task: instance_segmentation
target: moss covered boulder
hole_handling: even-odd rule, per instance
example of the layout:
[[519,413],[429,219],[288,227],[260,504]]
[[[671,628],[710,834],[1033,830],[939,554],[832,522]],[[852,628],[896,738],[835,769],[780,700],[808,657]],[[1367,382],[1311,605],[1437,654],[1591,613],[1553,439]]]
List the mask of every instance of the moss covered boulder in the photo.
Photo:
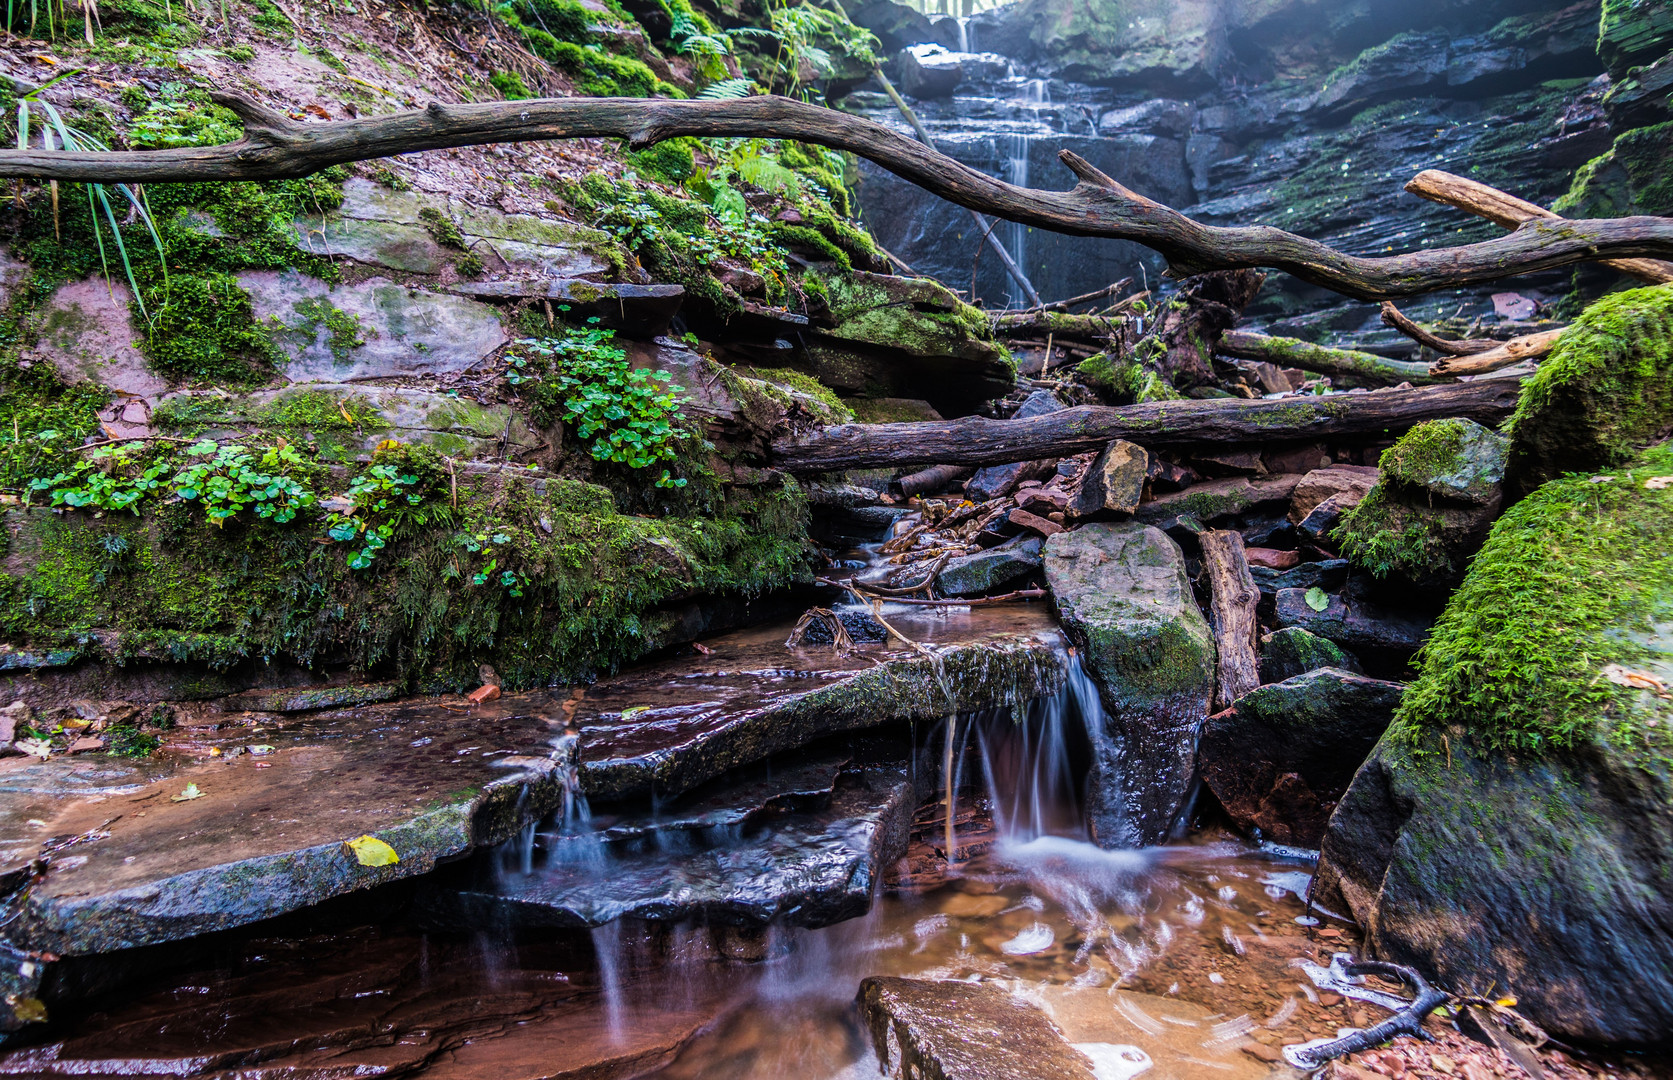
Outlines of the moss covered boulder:
[[1608,66],[1611,74],[1619,79],[1630,67],[1652,62],[1673,49],[1673,8],[1656,0],[1603,0],[1598,43],[1598,53]]
[[1577,171],[1569,191],[1553,205],[1557,211],[1567,216],[1581,218],[1602,218],[1644,215],[1665,215],[1673,213],[1673,121],[1629,130],[1618,136],[1608,152],[1590,161]]
[[1278,683],[1320,668],[1330,667],[1359,673],[1360,663],[1349,653],[1333,642],[1299,627],[1285,627],[1262,636],[1259,663],[1262,683]]
[[1673,695],[1673,480],[1673,449],[1659,446],[1598,482],[1586,475],[1549,483],[1501,517],[1440,622],[1394,723],[1355,778],[1329,825],[1319,877],[1325,892],[1351,908],[1377,955],[1414,965],[1458,991],[1494,987],[1517,996],[1521,1012],[1562,1038],[1665,1045],[1673,1028]]
[[1050,537],[1045,548],[1045,575],[1065,629],[1082,651],[1083,662],[1098,686],[1106,717],[1103,731],[1093,731],[1094,757],[1086,813],[1098,844],[1107,847],[1154,845],[1167,836],[1186,798],[1193,775],[1197,733],[1212,698],[1217,655],[1211,631],[1196,604],[1180,548],[1160,529],[1129,522],[1089,525]]
[[1454,586],[1462,577],[1467,561],[1481,546],[1503,503],[1502,484],[1510,440],[1467,419],[1454,418],[1417,425],[1381,456],[1379,482],[1344,517],[1335,535],[1343,554],[1355,565],[1379,577],[1408,581],[1420,587]]
[[1524,385],[1518,406],[1507,426],[1513,441],[1508,473],[1513,490],[1526,491],[1563,473],[1604,468],[1629,460],[1639,447],[1666,433],[1673,424],[1673,284],[1616,293],[1592,305],[1564,333],[1552,355]]

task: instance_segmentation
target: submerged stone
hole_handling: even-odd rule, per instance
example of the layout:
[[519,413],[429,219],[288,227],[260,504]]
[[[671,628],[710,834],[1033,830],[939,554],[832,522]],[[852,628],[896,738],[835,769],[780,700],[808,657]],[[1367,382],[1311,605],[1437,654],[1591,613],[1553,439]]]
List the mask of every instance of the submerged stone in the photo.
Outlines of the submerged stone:
[[1091,1060],[1074,1048],[1042,1010],[994,984],[876,976],[863,980],[858,1001],[883,1067],[890,1075],[917,1076],[930,1080],[1096,1080]]
[[1336,668],[1325,667],[1256,689],[1240,698],[1232,708],[1211,717],[1204,726],[1197,755],[1202,779],[1237,823],[1277,843],[1317,848],[1331,810],[1391,720],[1405,688],[1402,684],[1372,679]]
[[1090,525],[1051,537],[1045,547],[1045,574],[1065,630],[1082,650],[1084,664],[1097,683],[1106,714],[1107,731],[1093,733],[1094,760],[1090,774],[1087,813],[1096,841],[1104,847],[1154,845],[1167,835],[1188,794],[1194,763],[1197,731],[1208,710],[1214,688],[1216,651],[1211,631],[1196,604],[1179,547],[1161,530],[1132,522]]

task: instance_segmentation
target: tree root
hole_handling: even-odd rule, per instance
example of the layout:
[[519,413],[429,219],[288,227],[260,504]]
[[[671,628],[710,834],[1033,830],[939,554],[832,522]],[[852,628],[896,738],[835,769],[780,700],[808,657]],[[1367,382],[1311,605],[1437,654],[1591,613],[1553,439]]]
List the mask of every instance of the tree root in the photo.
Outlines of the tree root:
[[1449,1000],[1451,995],[1431,987],[1420,973],[1409,967],[1385,962],[1360,960],[1348,963],[1344,969],[1351,975],[1375,974],[1399,979],[1411,986],[1415,993],[1413,1000],[1404,1008],[1373,1027],[1336,1039],[1314,1044],[1293,1044],[1283,1048],[1283,1056],[1290,1065],[1301,1069],[1314,1069],[1335,1058],[1369,1049],[1404,1034],[1425,1041],[1433,1041],[1433,1036],[1424,1029],[1423,1021],[1433,1010]]

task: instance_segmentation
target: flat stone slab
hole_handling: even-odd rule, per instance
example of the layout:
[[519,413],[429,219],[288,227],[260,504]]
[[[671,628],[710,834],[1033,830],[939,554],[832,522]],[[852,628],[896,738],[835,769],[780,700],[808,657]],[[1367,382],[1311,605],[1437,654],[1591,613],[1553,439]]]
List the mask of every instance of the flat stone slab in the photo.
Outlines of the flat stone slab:
[[[44,876],[4,899],[4,945],[65,956],[93,954],[192,937],[265,919],[360,889],[428,872],[438,861],[505,840],[562,804],[563,778],[553,749],[554,728],[542,715],[552,703],[542,695],[470,710],[469,717],[432,703],[331,714],[255,729],[236,726],[139,762],[93,754],[39,761],[23,758],[0,759],[0,874],[25,866],[56,839],[88,837],[54,855]],[[398,863],[364,866],[345,842],[368,834],[394,849]]]
[[557,278],[528,281],[464,282],[450,286],[450,292],[485,300],[534,298],[569,306],[566,318],[595,317],[603,327],[625,332],[637,337],[652,338],[666,333],[685,296],[685,287],[678,285],[603,284],[584,279]]
[[872,976],[862,983],[858,1000],[886,1074],[921,1077],[927,1080],[1096,1080],[1092,1060],[1071,1046],[1059,1028],[1039,1008],[992,984]]
[[834,734],[877,727],[892,722],[936,721],[950,714],[1029,700],[1060,688],[1067,671],[1062,639],[1044,605],[1017,604],[973,609],[914,609],[886,604],[884,618],[906,636],[926,646],[929,656],[894,641],[859,645],[847,654],[823,647],[784,648],[785,626],[741,631],[705,641],[711,652],[699,668],[688,658],[651,665],[589,687],[573,714],[580,731],[578,759],[580,789],[595,801],[674,796],[732,769]]
[[[913,769],[903,764],[859,767],[831,780],[821,808],[775,815],[757,797],[723,788],[706,812],[678,814],[669,822],[619,823],[600,832],[552,838],[543,854],[548,862],[526,874],[504,874],[490,887],[463,891],[429,905],[450,916],[449,925],[577,928],[598,926],[623,918],[761,926],[776,921],[812,928],[864,915],[883,870],[903,854],[919,799]],[[728,795],[745,805],[735,817],[720,810]],[[785,792],[767,801],[779,805],[814,792]],[[745,828],[744,820],[761,818]]]

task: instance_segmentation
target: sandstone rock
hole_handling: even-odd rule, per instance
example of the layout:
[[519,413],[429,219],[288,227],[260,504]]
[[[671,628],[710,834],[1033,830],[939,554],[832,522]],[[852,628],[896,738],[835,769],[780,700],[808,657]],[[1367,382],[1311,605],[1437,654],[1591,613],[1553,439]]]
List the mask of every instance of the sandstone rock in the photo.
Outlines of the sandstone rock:
[[1597,47],[1599,54],[1609,66],[1610,73],[1618,78],[1626,74],[1629,67],[1655,60],[1666,54],[1673,43],[1673,12],[1662,5],[1624,0],[1604,0]]
[[1080,485],[1065,512],[1082,520],[1132,515],[1138,509],[1142,500],[1150,464],[1150,455],[1144,448],[1124,440],[1114,440],[1100,453],[1082,476]]
[[1298,481],[1292,495],[1288,519],[1298,524],[1318,505],[1333,496],[1347,494],[1355,501],[1364,496],[1377,481],[1379,473],[1377,468],[1338,465],[1309,472]]
[[861,983],[859,1003],[885,1071],[893,1075],[955,1080],[1095,1080],[1091,1061],[1072,1047],[1041,1010],[993,984],[873,976]]
[[457,371],[479,362],[508,339],[498,311],[490,306],[461,297],[402,286],[381,278],[335,287],[292,271],[247,271],[239,275],[239,283],[250,293],[256,319],[276,322],[275,340],[291,359],[280,366],[291,381],[339,381],[350,378],[405,376]]
[[[1030,461],[980,468],[966,486],[966,491],[974,501],[984,501],[1009,495],[1023,480],[1050,475],[1055,466],[1055,461]],[[1062,410],[1066,406],[1052,391],[1040,390],[1030,395],[1013,415],[1012,419],[1025,419]]]
[[1427,616],[1416,612],[1390,609],[1364,600],[1349,600],[1339,595],[1328,595],[1326,608],[1315,611],[1306,598],[1309,590],[1289,588],[1277,591],[1275,607],[1277,621],[1283,626],[1298,626],[1345,647],[1385,649],[1408,653],[1413,652],[1422,645],[1434,620]]
[[[1066,631],[1082,650],[1083,663],[1099,686],[1108,730],[1094,733],[1094,760],[1089,781],[1087,815],[1097,841],[1105,847],[1149,845],[1166,837],[1187,794],[1193,771],[1196,733],[1212,699],[1216,653],[1211,633],[1195,602],[1178,546],[1159,529],[1133,523],[1090,525],[1052,537],[1045,545],[1045,575]],[[1141,785],[1122,785],[1122,777],[1145,777]]]
[[1364,759],[1390,723],[1405,686],[1373,679],[1336,668],[1325,667],[1256,689],[1240,698],[1232,708],[1207,719],[1198,750],[1199,774],[1235,821],[1275,842],[1315,848],[1322,839],[1329,814]]
[[1302,520],[1296,524],[1296,531],[1302,538],[1319,548],[1333,551],[1336,546],[1335,534],[1345,515],[1359,503],[1359,496],[1351,491],[1330,496],[1312,508]]
[[392,700],[401,689],[390,682],[322,687],[306,687],[248,691],[220,699],[217,706],[227,711],[243,711],[293,713],[361,705]]
[[682,305],[686,291],[683,285],[602,284],[575,278],[544,278],[531,281],[460,282],[449,287],[450,292],[485,300],[540,299],[566,308],[565,317],[572,321],[584,321],[642,339],[655,338],[667,333],[672,320]]
[[1288,504],[1301,477],[1289,475],[1257,479],[1237,477],[1197,484],[1183,491],[1164,495],[1140,506],[1134,514],[1135,519],[1143,523],[1163,525],[1186,514],[1207,525],[1260,508]]
[[1321,668],[1329,667],[1359,673],[1361,668],[1357,659],[1330,640],[1318,636],[1300,627],[1285,627],[1261,637],[1260,673],[1263,683],[1278,683]]
[[1179,138],[1189,135],[1197,108],[1189,101],[1155,98],[1130,107],[1109,110],[1098,118],[1099,133],[1105,135],[1133,132]]
[[1286,589],[1307,589],[1318,587],[1327,592],[1339,591],[1346,582],[1350,564],[1345,560],[1336,559],[1301,564],[1285,570],[1274,570],[1263,566],[1251,565],[1251,574],[1262,594],[1273,594]]
[[950,560],[937,576],[935,587],[941,595],[949,597],[974,597],[996,592],[1041,568],[1044,540],[1036,535],[1025,539],[1019,538],[980,553]]
[[144,332],[133,325],[129,307],[133,296],[125,284],[96,277],[59,286],[34,315],[29,325],[35,336],[33,355],[52,364],[69,384],[91,381],[113,390],[154,401],[171,387],[169,381],[152,372],[139,346]]

